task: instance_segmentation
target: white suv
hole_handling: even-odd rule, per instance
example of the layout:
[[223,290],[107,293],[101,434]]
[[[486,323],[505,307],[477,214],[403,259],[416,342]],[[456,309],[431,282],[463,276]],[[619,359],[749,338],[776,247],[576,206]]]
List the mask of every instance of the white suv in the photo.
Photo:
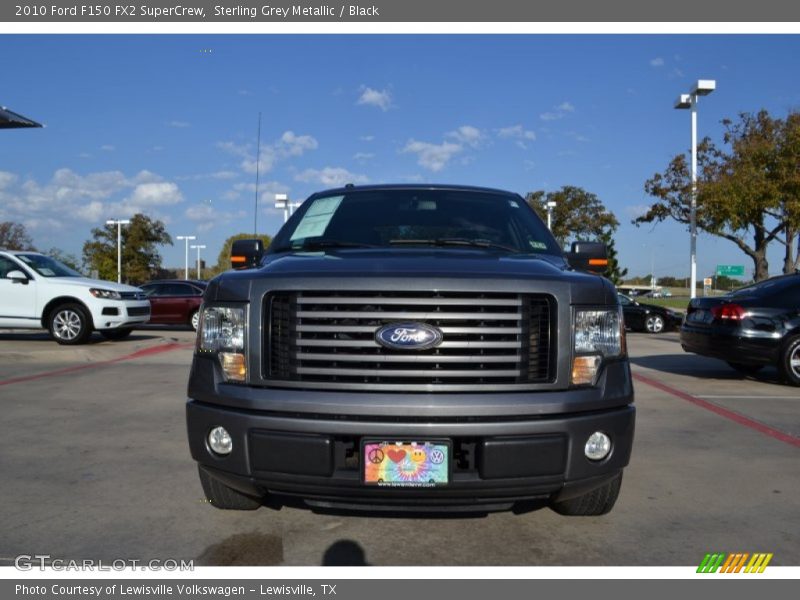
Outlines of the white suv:
[[130,335],[133,326],[147,322],[150,317],[150,304],[141,289],[132,286],[87,278],[56,260],[36,252],[0,250],[0,328],[47,328],[56,342],[69,345],[85,343],[95,329],[107,338],[117,340]]

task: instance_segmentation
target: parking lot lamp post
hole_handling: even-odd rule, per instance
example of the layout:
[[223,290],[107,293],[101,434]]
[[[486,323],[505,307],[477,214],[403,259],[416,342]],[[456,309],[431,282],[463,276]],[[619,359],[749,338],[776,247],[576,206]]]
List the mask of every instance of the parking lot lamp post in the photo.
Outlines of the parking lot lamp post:
[[205,249],[207,247],[204,245],[191,245],[191,248],[197,250],[197,279],[200,280],[201,278],[201,266],[200,253],[201,249]]
[[117,225],[117,279],[118,283],[121,283],[121,226],[129,224],[131,222],[128,220],[107,220],[106,223],[108,225]]
[[554,201],[549,201],[546,203],[547,213],[547,226],[548,230],[552,231],[552,210],[556,207],[557,203]]
[[690,298],[694,299],[696,295],[696,282],[697,278],[696,261],[696,246],[697,234],[696,230],[697,188],[697,106],[699,97],[708,95],[714,91],[716,86],[715,80],[698,80],[688,94],[681,94],[675,103],[674,108],[679,109],[691,109],[691,195],[690,218]]
[[275,208],[282,208],[284,212],[284,223],[288,222],[289,212],[289,202],[287,194],[275,194]]
[[189,240],[195,240],[197,236],[176,236],[176,240],[183,240],[185,243],[185,279],[189,280],[188,279],[188,260]]

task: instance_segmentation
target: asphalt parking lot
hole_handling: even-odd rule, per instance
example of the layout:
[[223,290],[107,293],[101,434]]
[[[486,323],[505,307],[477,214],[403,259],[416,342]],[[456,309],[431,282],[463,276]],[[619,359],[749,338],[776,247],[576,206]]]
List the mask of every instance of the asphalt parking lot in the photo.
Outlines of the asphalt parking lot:
[[4,485],[0,486],[0,564],[11,564],[19,554],[47,554],[60,559],[195,559],[197,565],[280,565],[361,564],[390,565],[697,565],[706,552],[772,552],[772,565],[800,565],[800,461],[800,390],[778,384],[776,371],[766,370],[760,380],[742,378],[723,363],[683,353],[676,332],[657,335],[629,334],[628,342],[636,388],[637,432],[631,465],[626,470],[620,499],[611,515],[593,518],[564,518],[547,509],[516,515],[508,512],[468,518],[404,518],[323,514],[292,508],[237,513],[216,510],[205,502],[185,437],[184,400],[194,334],[188,330],[147,328],[118,343],[97,339],[80,348],[59,347],[42,333],[0,333],[0,409],[3,415],[0,451]]

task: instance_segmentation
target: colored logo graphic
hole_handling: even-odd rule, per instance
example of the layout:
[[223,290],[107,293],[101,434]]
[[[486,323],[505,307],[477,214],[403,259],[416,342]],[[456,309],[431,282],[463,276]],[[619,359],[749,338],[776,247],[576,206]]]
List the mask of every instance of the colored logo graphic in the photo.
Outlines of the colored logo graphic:
[[378,330],[375,338],[378,343],[390,349],[422,350],[431,348],[441,343],[443,336],[440,330],[427,324],[415,323],[395,323],[386,325]]
[[376,442],[364,444],[364,482],[368,484],[423,487],[430,487],[448,483],[447,445],[433,443]]
[[763,573],[773,556],[773,553],[733,553],[729,554],[723,553],[707,553],[697,569],[696,573],[737,573],[741,572],[746,573]]

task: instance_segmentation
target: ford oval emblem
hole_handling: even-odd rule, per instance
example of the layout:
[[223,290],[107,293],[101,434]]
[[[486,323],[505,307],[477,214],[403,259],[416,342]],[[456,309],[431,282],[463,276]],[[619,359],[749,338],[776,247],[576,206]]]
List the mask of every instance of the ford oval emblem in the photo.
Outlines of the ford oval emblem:
[[383,326],[375,334],[376,341],[381,345],[390,349],[425,350],[439,345],[442,341],[443,336],[440,330],[427,324],[414,322],[394,323]]

